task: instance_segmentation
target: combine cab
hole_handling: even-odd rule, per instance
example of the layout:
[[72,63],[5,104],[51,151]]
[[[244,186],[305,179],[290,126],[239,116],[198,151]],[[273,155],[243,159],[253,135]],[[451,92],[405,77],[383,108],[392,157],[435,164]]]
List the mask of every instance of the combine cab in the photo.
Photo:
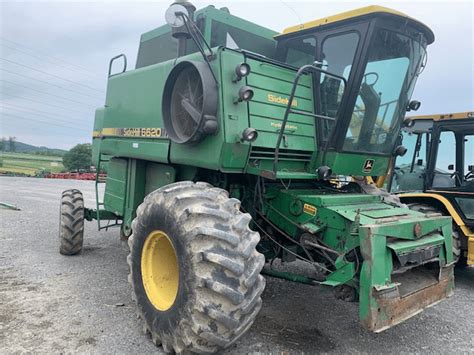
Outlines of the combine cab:
[[474,112],[407,117],[403,131],[403,141],[411,153],[405,157],[397,159],[389,187],[392,192],[400,193],[400,199],[412,208],[426,212],[447,215],[453,217],[453,246],[454,258],[460,265],[467,264],[474,265]]
[[[107,164],[105,193],[95,209],[84,208],[80,192],[74,189],[63,194],[60,241],[62,254],[76,254],[82,247],[82,218],[98,221],[100,229],[116,225],[130,245],[129,266],[133,296],[148,334],[167,351],[215,352],[229,346],[250,328],[261,307],[265,279],[261,274],[314,285],[334,287],[339,298],[358,301],[360,321],[368,329],[379,333],[453,294],[453,261],[450,217],[411,210],[390,195],[364,183],[364,177],[384,174],[392,157],[404,150],[397,146],[400,129],[407,107],[418,106],[409,98],[424,62],[426,46],[435,41],[432,31],[423,24],[397,11],[371,6],[290,28],[280,34],[231,15],[228,10],[209,7],[197,11],[189,2],[173,3],[166,13],[167,24],[142,35],[136,68],[126,72],[126,59],[122,72],[109,75],[105,107],[97,109],[94,126],[93,152],[98,171]],[[307,275],[296,275],[272,269],[274,259],[290,262],[298,259],[311,265],[314,271]],[[346,181],[337,178],[344,175],[355,177]]]

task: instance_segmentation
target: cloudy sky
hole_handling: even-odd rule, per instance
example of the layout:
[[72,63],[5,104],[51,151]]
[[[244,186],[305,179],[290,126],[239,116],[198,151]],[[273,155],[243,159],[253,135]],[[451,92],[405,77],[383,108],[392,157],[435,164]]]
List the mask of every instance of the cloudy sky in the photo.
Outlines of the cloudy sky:
[[[76,144],[90,141],[95,108],[104,104],[107,71],[109,59],[119,53],[125,53],[129,60],[129,69],[134,67],[140,34],[164,24],[164,12],[172,1],[97,1],[89,2],[51,1],[0,1],[0,136],[15,136],[20,141],[36,145],[67,149]],[[435,43],[428,48],[428,66],[420,78],[413,97],[423,102],[419,114],[474,110],[474,40],[473,35],[474,1],[303,1],[210,1],[192,1],[199,8],[212,4],[219,8],[224,6],[229,8],[231,13],[275,30],[280,31],[289,26],[363,6],[376,4],[394,8],[420,20],[432,28],[436,37]]]

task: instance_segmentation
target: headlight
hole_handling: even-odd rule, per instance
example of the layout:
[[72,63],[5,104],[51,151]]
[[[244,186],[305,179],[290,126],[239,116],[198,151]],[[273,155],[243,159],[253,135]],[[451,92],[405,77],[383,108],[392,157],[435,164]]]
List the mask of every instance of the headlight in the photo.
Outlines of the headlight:
[[234,103],[237,104],[238,102],[247,101],[251,100],[253,98],[254,94],[253,90],[249,87],[248,86],[244,86],[239,89],[238,96],[236,100],[234,100]]
[[242,79],[240,78],[246,77],[250,72],[250,66],[246,63],[241,63],[237,65],[235,69],[235,73],[234,77],[233,82],[237,82],[238,81]]
[[256,140],[258,136],[258,132],[253,128],[249,127],[242,132],[241,137],[241,141],[243,141],[252,142]]

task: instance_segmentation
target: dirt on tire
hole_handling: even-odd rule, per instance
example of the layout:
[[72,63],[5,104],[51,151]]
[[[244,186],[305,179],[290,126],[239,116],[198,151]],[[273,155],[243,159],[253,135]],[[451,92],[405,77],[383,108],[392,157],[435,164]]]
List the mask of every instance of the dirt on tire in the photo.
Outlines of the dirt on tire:
[[[262,305],[261,295],[265,286],[265,279],[259,274],[265,262],[264,256],[255,250],[260,239],[259,234],[249,229],[251,215],[240,212],[240,202],[236,199],[228,197],[228,192],[206,183],[180,182],[165,186],[149,194],[137,210],[137,216],[132,225],[133,234],[129,239],[130,253],[128,257],[130,268],[129,280],[133,288],[132,296],[137,305],[139,315],[144,321],[146,330],[157,345],[161,344],[166,352],[215,352],[230,346],[251,327]],[[153,307],[145,292],[141,272],[141,254],[146,238],[155,230],[164,231],[170,238],[176,251],[179,267],[179,286],[176,299],[170,309],[162,312]]]

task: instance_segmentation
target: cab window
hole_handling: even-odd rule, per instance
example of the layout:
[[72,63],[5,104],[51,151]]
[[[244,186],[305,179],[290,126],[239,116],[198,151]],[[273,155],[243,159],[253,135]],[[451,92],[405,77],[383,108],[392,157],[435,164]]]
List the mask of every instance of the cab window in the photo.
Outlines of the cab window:
[[211,47],[222,46],[233,49],[242,49],[263,55],[270,58],[275,58],[276,41],[270,38],[263,37],[254,33],[246,31],[240,28],[235,27],[219,21],[212,20],[211,31],[211,39],[210,43]]
[[316,38],[313,36],[306,36],[292,39],[287,41],[286,45],[287,49],[285,62],[293,66],[298,67],[314,63],[315,59],[316,49]]
[[394,143],[398,137],[401,120],[404,116],[407,99],[407,93],[416,78],[416,72],[424,52],[422,45],[408,36],[381,28],[376,31],[372,39],[371,48],[354,109],[342,148],[347,151],[353,151],[366,152],[386,155],[391,153]]
[[[323,41],[321,55],[322,69],[334,74],[342,76],[346,79],[348,79],[351,71],[359,40],[359,34],[355,32],[347,32],[349,33],[340,34],[328,37]],[[336,117],[340,106],[345,88],[343,82],[339,79],[323,74],[320,75],[319,96],[319,110],[321,114],[327,117]],[[335,121],[327,120],[321,120],[322,128],[322,141],[327,140]]]
[[[157,28],[156,31],[160,31],[160,34],[147,40],[140,42],[137,58],[136,69],[144,67],[177,58],[178,54],[178,40],[172,36],[171,26],[165,25],[164,26]],[[194,41],[190,38],[186,40],[186,48],[185,53],[189,54],[199,51]],[[197,18],[196,24],[200,31],[204,33],[204,28],[205,20]]]
[[136,68],[139,68],[162,62],[172,59],[177,57],[177,49],[178,43],[177,39],[172,36],[171,31],[170,31],[163,34],[142,42],[140,43],[139,48],[137,59]]
[[454,170],[455,169],[456,153],[456,140],[454,132],[450,131],[442,131],[440,135],[433,180],[433,188],[448,188],[456,186],[457,175]]

